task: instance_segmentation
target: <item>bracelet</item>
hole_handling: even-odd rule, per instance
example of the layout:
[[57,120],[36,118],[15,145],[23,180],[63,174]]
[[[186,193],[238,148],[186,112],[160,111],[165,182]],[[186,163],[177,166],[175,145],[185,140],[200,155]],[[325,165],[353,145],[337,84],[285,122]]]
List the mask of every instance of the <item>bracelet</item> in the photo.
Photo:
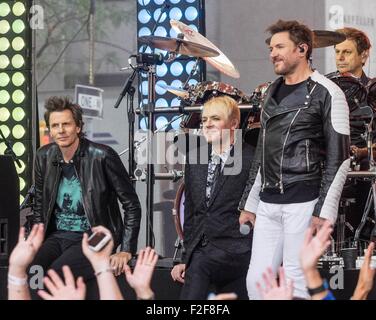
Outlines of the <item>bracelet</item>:
[[327,290],[328,288],[329,290],[329,288],[328,284],[326,280],[323,280],[323,282],[319,287],[315,288],[306,288],[308,289],[308,293],[312,296],[323,292]]
[[112,273],[114,272],[114,269],[110,267],[105,267],[107,268],[98,271],[93,274],[97,277],[103,273],[109,272]]
[[21,278],[8,274],[8,284],[10,284],[18,286],[26,286],[27,284],[27,277],[23,278]]

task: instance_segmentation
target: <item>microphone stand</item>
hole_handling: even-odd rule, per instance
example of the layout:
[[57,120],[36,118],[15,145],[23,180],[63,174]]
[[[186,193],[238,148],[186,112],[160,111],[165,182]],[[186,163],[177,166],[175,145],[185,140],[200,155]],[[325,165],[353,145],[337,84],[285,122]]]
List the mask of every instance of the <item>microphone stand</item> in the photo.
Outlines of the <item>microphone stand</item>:
[[6,149],[4,153],[4,154],[9,155],[12,157],[12,158],[16,163],[19,168],[23,168],[22,167],[21,163],[17,156],[14,152],[12,147],[10,143],[5,137],[1,129],[0,130],[0,135],[7,148]]

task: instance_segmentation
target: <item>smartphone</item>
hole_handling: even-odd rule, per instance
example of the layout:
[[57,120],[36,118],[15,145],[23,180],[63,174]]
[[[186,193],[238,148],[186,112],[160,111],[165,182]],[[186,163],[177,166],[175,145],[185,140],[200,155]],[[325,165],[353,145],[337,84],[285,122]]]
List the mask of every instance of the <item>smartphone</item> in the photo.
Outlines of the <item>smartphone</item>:
[[88,244],[90,249],[97,252],[103,249],[111,239],[111,235],[100,232],[94,232],[88,239]]

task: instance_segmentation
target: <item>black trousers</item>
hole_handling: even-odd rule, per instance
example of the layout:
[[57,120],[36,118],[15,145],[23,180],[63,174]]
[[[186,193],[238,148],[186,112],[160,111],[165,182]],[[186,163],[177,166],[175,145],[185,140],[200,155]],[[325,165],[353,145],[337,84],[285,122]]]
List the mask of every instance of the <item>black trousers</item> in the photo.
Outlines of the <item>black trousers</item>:
[[238,295],[238,299],[248,300],[248,296],[246,286],[246,279],[251,255],[251,251],[241,254],[232,254],[215,246],[209,242],[206,246],[198,246],[193,253],[185,274],[185,282],[181,292],[180,300],[206,300],[211,289],[215,294],[222,293],[234,292]]
[[[54,236],[54,233],[45,240],[30,266],[28,273],[31,285],[34,281],[32,280],[36,273],[31,273],[33,266],[41,266],[46,276],[49,269],[55,270],[63,280],[62,266],[66,265],[69,266],[76,280],[80,276],[82,276],[87,287],[86,294],[86,299],[92,299],[96,300],[99,299],[99,293],[94,271],[88,259],[84,255],[82,251],[82,241],[80,240],[75,241]],[[38,289],[30,287],[32,299],[40,299],[37,293]]]

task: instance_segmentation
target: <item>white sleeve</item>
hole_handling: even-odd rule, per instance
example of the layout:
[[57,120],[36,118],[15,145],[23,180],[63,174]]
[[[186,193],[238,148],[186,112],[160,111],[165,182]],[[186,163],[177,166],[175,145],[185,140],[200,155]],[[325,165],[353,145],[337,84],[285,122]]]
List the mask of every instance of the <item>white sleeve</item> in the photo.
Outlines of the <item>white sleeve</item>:
[[259,196],[261,188],[261,179],[260,168],[259,168],[255,181],[248,196],[247,200],[244,207],[244,210],[251,212],[255,214],[257,210],[260,199],[260,196]]

